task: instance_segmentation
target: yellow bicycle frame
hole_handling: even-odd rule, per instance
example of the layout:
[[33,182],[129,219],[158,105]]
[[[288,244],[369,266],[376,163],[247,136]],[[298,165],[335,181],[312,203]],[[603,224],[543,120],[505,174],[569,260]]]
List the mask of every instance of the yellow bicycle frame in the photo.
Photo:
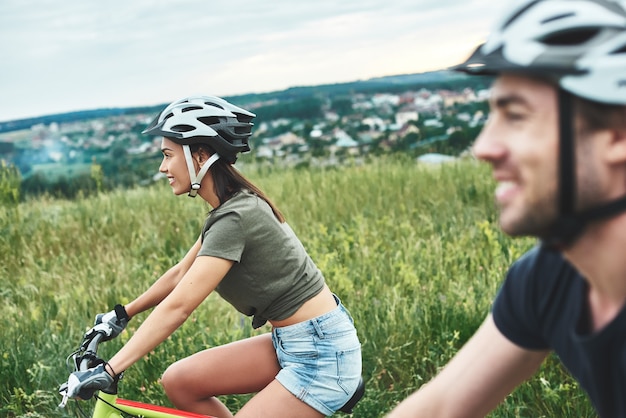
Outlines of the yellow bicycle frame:
[[118,396],[100,392],[93,412],[92,418],[123,418],[123,413],[144,418],[213,418],[209,416],[188,412],[166,407],[159,406],[118,398]]

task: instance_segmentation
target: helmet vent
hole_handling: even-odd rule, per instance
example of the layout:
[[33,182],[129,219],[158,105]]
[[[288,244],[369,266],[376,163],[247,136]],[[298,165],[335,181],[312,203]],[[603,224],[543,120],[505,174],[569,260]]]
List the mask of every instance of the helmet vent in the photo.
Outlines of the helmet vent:
[[571,12],[570,13],[566,13],[548,18],[541,21],[541,24],[545,24],[551,22],[565,18],[573,16],[575,16],[575,13]]
[[234,132],[237,134],[249,134],[251,131],[251,127],[249,126],[237,126],[234,128]]
[[622,47],[615,50],[611,52],[611,55],[615,55],[626,54],[626,44],[622,46]]
[[192,131],[196,128],[194,127],[189,125],[183,124],[179,124],[171,127],[171,130],[174,132],[187,132]]
[[239,113],[235,113],[236,116],[238,121],[242,123],[249,123],[253,120],[254,116],[250,116]]
[[224,110],[224,107],[219,105],[219,104],[211,102],[205,102],[206,105],[208,105]]
[[191,106],[187,106],[181,109],[181,112],[186,112],[196,110],[201,110],[202,108],[202,107],[195,105],[189,105]]
[[539,40],[545,44],[553,46],[574,46],[583,44],[595,37],[600,31],[596,28],[579,29],[579,28],[574,30],[569,30],[557,32],[543,38]]
[[204,124],[208,126],[209,126],[221,123],[219,117],[213,116],[207,116],[205,117],[199,117],[198,120]]

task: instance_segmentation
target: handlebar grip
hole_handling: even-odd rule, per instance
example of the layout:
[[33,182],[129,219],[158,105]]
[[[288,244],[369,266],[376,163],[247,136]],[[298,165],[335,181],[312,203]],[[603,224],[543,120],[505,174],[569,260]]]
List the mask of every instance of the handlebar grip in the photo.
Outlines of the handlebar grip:
[[78,365],[78,371],[84,371],[88,369],[94,365],[90,363],[95,359],[97,359],[97,354],[98,346],[101,341],[106,335],[102,332],[98,332],[90,338],[88,343]]

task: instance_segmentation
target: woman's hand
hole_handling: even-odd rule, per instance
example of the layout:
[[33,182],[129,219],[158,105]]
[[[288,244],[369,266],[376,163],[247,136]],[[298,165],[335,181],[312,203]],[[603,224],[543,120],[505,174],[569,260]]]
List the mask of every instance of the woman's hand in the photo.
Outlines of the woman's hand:
[[85,400],[90,399],[97,390],[110,391],[115,392],[115,388],[114,386],[115,380],[105,369],[105,365],[103,362],[102,364],[84,371],[79,371],[71,373],[67,382],[66,393],[66,397],[71,398],[76,398]]

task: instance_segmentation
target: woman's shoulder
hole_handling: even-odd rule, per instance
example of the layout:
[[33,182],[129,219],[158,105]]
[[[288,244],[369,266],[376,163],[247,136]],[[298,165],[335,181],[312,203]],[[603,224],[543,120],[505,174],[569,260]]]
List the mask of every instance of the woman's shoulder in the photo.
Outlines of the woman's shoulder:
[[260,197],[249,191],[244,189],[238,192],[231,197],[224,205],[231,209],[248,210],[256,207],[263,201]]
[[254,195],[246,190],[242,190],[236,192],[229,197],[226,201],[222,203],[217,207],[212,210],[212,212],[223,212],[230,209],[244,206],[248,204],[254,199]]
[[236,193],[229,199],[213,211],[212,212],[212,216],[220,217],[229,214],[237,214],[244,217],[251,212],[257,212],[261,208],[265,210],[265,206],[269,206],[262,198],[247,190],[243,190]]
[[238,224],[242,224],[242,228],[245,227],[246,219],[251,218],[250,214],[258,204],[256,196],[246,191],[241,191],[236,193],[226,201],[210,212],[205,222],[203,229],[203,234],[215,225]]

